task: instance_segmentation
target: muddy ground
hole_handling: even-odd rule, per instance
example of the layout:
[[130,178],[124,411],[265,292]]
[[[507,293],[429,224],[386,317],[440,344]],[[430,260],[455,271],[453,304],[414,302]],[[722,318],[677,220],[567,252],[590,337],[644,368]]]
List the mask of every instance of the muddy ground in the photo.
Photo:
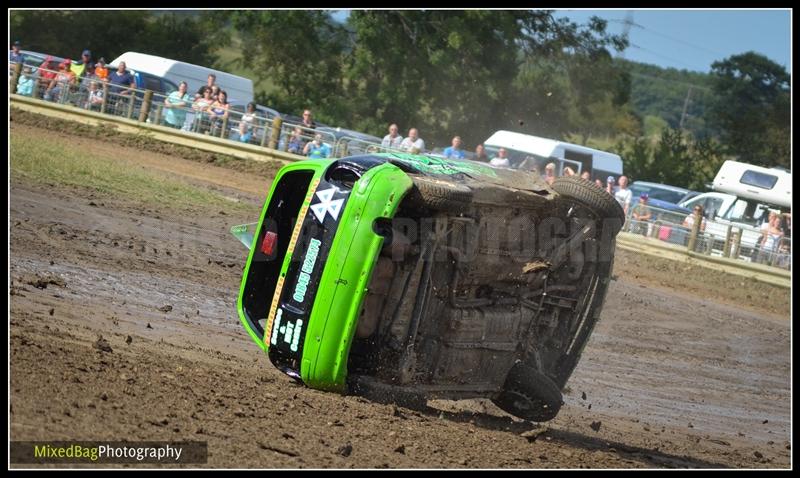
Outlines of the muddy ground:
[[[12,179],[10,197],[10,280],[11,440],[207,440],[211,467],[327,467],[586,468],[787,468],[790,464],[790,335],[787,291],[699,268],[678,272],[671,263],[620,251],[603,315],[568,386],[561,415],[544,425],[514,419],[485,401],[433,402],[426,413],[300,387],[272,367],[238,322],[235,305],[246,250],[227,232],[230,226],[255,220],[269,180],[211,162],[133,148],[92,138],[93,147],[115,149],[111,160],[137,164],[252,206],[244,212],[205,209],[177,210],[55,185],[44,187]],[[45,135],[80,146],[86,138],[17,122],[10,133]]]

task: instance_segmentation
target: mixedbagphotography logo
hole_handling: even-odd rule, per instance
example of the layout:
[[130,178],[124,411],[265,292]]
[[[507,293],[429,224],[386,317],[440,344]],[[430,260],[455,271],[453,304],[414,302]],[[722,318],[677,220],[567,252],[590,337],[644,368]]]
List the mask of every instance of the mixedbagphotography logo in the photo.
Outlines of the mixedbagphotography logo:
[[135,463],[150,464],[207,463],[207,442],[147,442],[55,441],[51,442],[39,441],[12,441],[10,449],[10,462],[17,464],[86,464]]

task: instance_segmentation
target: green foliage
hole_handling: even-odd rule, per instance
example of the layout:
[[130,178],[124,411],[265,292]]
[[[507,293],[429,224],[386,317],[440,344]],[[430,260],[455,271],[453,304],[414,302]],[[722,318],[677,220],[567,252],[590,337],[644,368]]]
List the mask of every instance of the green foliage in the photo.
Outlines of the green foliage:
[[695,190],[703,190],[705,184],[711,181],[725,159],[721,146],[718,142],[707,138],[695,140],[679,129],[667,128],[662,131],[658,140],[654,142],[645,137],[632,138],[618,142],[614,149],[623,158],[626,174],[633,180],[649,181],[683,187]]
[[347,102],[343,94],[344,85],[342,66],[342,57],[347,38],[346,29],[331,20],[327,12],[295,10],[291,11],[237,11],[230,14],[233,27],[241,33],[242,44],[241,48],[242,60],[259,75],[272,79],[275,91],[261,95],[260,101],[286,112],[298,114],[305,108],[313,108],[316,117],[323,121],[341,121],[346,115],[342,105]]
[[11,38],[20,40],[24,49],[79,60],[83,49],[90,49],[95,60],[103,56],[109,62],[126,51],[137,51],[198,64],[209,64],[213,61],[212,46],[220,41],[218,36],[208,34],[208,25],[202,16],[191,16],[168,13],[156,16],[145,10],[124,11],[114,10],[11,10],[10,15]]
[[778,165],[790,167],[789,145],[790,139],[790,92],[789,88],[790,78],[784,67],[755,52],[747,52],[712,64],[713,87],[716,97],[711,109],[711,119],[718,128],[729,153],[745,162],[769,166]]

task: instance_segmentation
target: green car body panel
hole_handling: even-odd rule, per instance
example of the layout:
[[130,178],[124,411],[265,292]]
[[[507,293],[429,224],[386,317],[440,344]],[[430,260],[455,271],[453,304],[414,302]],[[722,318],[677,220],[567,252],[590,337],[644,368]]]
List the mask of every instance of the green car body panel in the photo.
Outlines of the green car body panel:
[[[344,392],[347,373],[347,360],[359,313],[376,260],[385,239],[373,230],[374,221],[379,218],[392,218],[405,195],[413,184],[408,175],[395,165],[386,162],[368,170],[354,183],[347,202],[340,214],[339,223],[326,258],[321,261],[324,265],[317,291],[314,297],[305,337],[300,368],[300,377],[305,384],[314,388],[333,391]],[[297,171],[313,171],[311,182],[302,204],[301,211],[311,214],[308,208],[316,191],[315,186],[334,160],[316,160],[296,163],[283,167],[276,176],[262,211],[254,237],[259,237],[270,204],[274,198],[275,188],[286,174]],[[254,240],[245,267],[237,305],[240,320],[251,337],[265,352],[270,353],[269,325],[262,336],[251,326],[243,302],[245,287],[256,249]],[[281,280],[287,276],[296,244],[292,244],[286,252],[280,271]],[[303,218],[298,218],[299,225]]]

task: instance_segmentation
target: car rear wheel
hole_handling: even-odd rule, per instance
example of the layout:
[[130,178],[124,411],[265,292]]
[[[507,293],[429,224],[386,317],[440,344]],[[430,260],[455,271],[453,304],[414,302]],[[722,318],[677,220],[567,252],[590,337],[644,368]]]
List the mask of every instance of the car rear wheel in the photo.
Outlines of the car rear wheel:
[[591,210],[602,220],[604,225],[607,225],[612,228],[612,235],[616,235],[622,227],[625,220],[625,215],[624,211],[616,199],[605,191],[590,181],[574,176],[563,176],[555,179],[551,187],[561,195],[574,200],[582,204]]

